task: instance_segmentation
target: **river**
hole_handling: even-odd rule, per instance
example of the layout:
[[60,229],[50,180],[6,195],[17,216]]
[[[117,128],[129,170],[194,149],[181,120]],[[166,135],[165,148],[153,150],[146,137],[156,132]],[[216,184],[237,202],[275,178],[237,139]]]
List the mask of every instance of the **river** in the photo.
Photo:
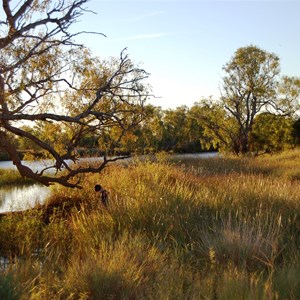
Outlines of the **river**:
[[51,192],[49,188],[38,184],[31,185],[12,186],[4,187],[0,187],[0,213],[12,211],[19,211],[31,208],[38,204],[42,204],[47,196],[50,195]]
[[[38,203],[42,204],[47,197],[51,194],[51,189],[47,187],[43,186],[39,184],[34,184],[32,185],[13,186],[5,187],[0,187],[0,213],[12,211],[19,211],[27,209],[33,207]],[[184,158],[194,159],[205,158],[209,158],[216,157],[217,153],[206,152],[208,153],[188,154],[175,154],[171,157],[177,159]],[[39,171],[47,166],[51,165],[52,160],[45,160],[41,161],[30,161],[22,162],[26,165],[30,167],[35,171]],[[0,169],[16,169],[16,168],[11,161],[0,161]],[[88,160],[99,161],[99,158],[85,158],[80,161]]]

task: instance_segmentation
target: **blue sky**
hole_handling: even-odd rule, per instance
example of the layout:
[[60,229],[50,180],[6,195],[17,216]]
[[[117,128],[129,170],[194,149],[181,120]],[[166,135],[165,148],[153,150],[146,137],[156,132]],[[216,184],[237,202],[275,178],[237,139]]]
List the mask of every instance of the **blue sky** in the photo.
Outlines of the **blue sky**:
[[75,24],[73,30],[95,31],[104,33],[107,37],[92,35],[81,36],[80,41],[92,49],[94,54],[102,58],[118,57],[123,48],[127,47],[130,58],[151,74],[149,81],[153,88],[153,93],[160,98],[154,99],[150,103],[167,108],[174,108],[181,105],[191,105],[202,97],[214,96],[216,98],[220,97],[219,88],[222,82],[222,67],[232,56],[238,48],[252,44],[280,56],[282,75],[300,76],[300,0],[296,1],[200,1],[141,0],[137,1],[115,0],[90,0],[87,7],[98,14],[86,13],[81,17],[81,22]]
[[270,52],[274,52],[280,57],[282,74],[292,76],[300,76],[300,16],[300,1],[185,1],[116,1],[90,0],[88,7],[98,14],[87,14],[83,17],[81,23],[76,24],[77,28],[88,30],[99,31],[107,35],[107,38],[92,36],[85,36],[85,44],[92,48],[93,52],[101,57],[118,56],[121,50],[126,47],[131,58],[151,74],[149,81],[153,88],[154,95],[162,98],[153,99],[151,103],[166,108],[174,108],[181,105],[191,106],[202,97],[207,97],[211,95],[217,99],[220,95],[219,88],[222,82],[222,67],[232,56],[237,49],[252,44]]

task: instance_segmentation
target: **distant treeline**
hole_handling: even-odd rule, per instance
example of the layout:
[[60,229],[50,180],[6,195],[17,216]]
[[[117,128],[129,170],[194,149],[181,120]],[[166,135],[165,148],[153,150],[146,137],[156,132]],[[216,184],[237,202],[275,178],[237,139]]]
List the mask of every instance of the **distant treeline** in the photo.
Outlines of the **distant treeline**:
[[[215,136],[210,134],[212,131],[207,127],[208,121],[202,117],[205,113],[200,103],[196,103],[192,107],[182,106],[175,109],[170,109],[164,110],[160,107],[155,107],[151,105],[146,105],[144,120],[138,124],[130,131],[128,131],[121,141],[113,142],[114,131],[98,136],[87,133],[78,143],[77,150],[81,156],[93,156],[107,154],[111,155],[140,154],[155,153],[164,151],[174,153],[196,153],[206,151],[226,150]],[[277,152],[300,145],[300,119],[296,119],[292,117],[266,113],[262,113],[256,116],[249,142],[252,153],[270,153]],[[30,129],[31,133],[42,139],[44,138],[49,143],[58,143],[59,140],[63,141],[64,132],[38,126]],[[19,138],[13,141],[18,145],[20,157],[42,157],[42,154],[35,144],[23,138]],[[0,160],[8,160],[9,158],[7,154],[0,151]]]
[[[213,120],[208,120],[204,118],[205,113],[203,106],[200,102],[189,108],[186,106],[181,106],[175,109],[164,110],[159,107],[147,106],[145,110],[145,117],[144,121],[137,125],[134,130],[128,133],[113,150],[129,153],[138,153],[142,154],[151,153],[155,153],[163,151],[177,153],[194,153],[206,151],[227,150],[222,143],[222,135],[217,133],[218,127],[212,135],[211,125]],[[300,120],[290,116],[284,116],[265,112],[257,115],[254,122],[252,131],[249,140],[251,152],[257,154],[278,152],[287,149],[293,148],[300,144]],[[86,135],[80,144],[81,147],[92,148],[98,147],[100,150],[106,139],[105,135],[99,139],[92,135]],[[219,126],[216,122],[212,125]],[[230,128],[226,128],[228,132]]]

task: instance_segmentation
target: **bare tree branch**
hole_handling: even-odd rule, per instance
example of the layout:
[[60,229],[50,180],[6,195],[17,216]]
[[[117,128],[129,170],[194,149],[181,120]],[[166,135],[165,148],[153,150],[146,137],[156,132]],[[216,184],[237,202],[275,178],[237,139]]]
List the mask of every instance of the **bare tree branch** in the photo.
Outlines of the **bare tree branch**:
[[[0,39],[0,52],[2,59],[0,63],[0,148],[6,151],[22,176],[31,178],[45,185],[58,183],[68,187],[81,187],[76,177],[82,173],[101,172],[107,164],[129,156],[125,155],[111,158],[108,157],[126,134],[143,120],[144,103],[149,96],[148,88],[143,82],[150,74],[132,64],[125,48],[121,53],[119,59],[106,62],[92,57],[90,53],[83,45],[76,43],[75,38],[82,34],[94,34],[105,36],[103,33],[83,31],[70,34],[69,27],[87,10],[84,6],[88,0],[59,1],[53,0],[41,4],[32,0],[22,1],[12,10],[10,0],[2,0],[3,8],[6,15],[6,22],[1,22],[1,26],[6,26],[5,34]],[[76,162],[79,158],[76,148],[87,133],[99,138],[105,134],[109,139],[108,146],[105,150],[103,160],[96,166],[81,167],[69,161]],[[54,162],[51,166],[47,166],[42,170],[34,172],[19,159],[17,146],[10,140],[12,136],[16,139],[29,141]],[[48,170],[55,170],[54,176],[47,174]],[[30,126],[21,127],[24,122]],[[34,131],[38,123],[39,131]],[[39,18],[36,9],[41,13]]]

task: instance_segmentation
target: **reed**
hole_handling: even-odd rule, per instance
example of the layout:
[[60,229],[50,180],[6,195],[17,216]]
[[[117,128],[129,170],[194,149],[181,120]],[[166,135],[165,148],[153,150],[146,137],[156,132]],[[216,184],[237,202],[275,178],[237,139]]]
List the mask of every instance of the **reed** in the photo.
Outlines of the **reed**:
[[15,185],[33,184],[34,182],[33,180],[26,178],[22,177],[18,172],[19,171],[12,170],[8,170],[0,169],[0,187],[4,186]]

